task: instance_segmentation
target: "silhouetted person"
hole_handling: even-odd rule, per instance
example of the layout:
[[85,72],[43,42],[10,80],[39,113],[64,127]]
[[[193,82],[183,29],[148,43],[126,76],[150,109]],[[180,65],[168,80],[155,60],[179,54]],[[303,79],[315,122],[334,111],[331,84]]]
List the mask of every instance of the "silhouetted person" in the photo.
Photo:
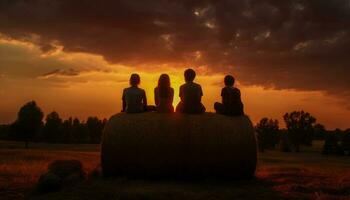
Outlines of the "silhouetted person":
[[214,110],[215,109],[217,113],[226,115],[235,116],[243,115],[244,114],[243,109],[243,104],[241,100],[241,94],[239,89],[235,87],[234,86],[235,80],[233,76],[229,75],[227,75],[224,79],[225,86],[222,90],[221,93],[222,99],[222,103],[215,102],[214,106]]
[[170,113],[174,112],[174,108],[172,104],[173,102],[174,93],[174,89],[170,87],[170,79],[168,75],[166,74],[162,74],[159,79],[158,81],[158,85],[154,90],[154,94],[156,107],[156,111],[160,113]]
[[180,89],[179,95],[181,100],[177,106],[176,108],[176,112],[192,114],[200,114],[205,112],[205,108],[201,101],[203,94],[201,86],[198,84],[193,82],[196,76],[196,72],[192,69],[189,69],[185,70],[184,75],[186,83],[181,86]]
[[130,85],[130,87],[123,90],[122,100],[123,104],[122,112],[131,113],[137,113],[146,112],[147,110],[147,101],[146,94],[144,90],[138,87],[140,83],[140,76],[137,74],[132,74],[129,81]]

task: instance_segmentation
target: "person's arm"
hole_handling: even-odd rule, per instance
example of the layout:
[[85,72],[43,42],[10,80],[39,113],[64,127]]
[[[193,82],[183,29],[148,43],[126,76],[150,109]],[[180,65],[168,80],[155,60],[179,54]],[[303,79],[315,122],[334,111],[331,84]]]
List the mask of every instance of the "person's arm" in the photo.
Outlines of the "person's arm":
[[184,101],[183,88],[183,86],[180,86],[179,92],[179,96],[182,102]]
[[125,90],[123,90],[122,101],[122,108],[121,112],[125,112],[126,106],[125,94]]
[[222,102],[224,105],[225,99],[224,101],[225,93],[225,89],[223,87],[221,91]]
[[157,88],[154,89],[154,93],[155,105],[158,106],[159,104],[159,93],[158,95],[159,89]]
[[237,88],[236,87],[237,90],[239,101],[241,101],[241,93],[239,89]]
[[199,99],[201,103],[201,99],[203,95],[202,87],[200,86],[199,85],[200,91]]
[[170,97],[169,97],[171,105],[173,103],[174,93],[174,89],[172,88],[170,88]]
[[147,100],[145,91],[143,89],[143,104],[146,109],[147,106]]

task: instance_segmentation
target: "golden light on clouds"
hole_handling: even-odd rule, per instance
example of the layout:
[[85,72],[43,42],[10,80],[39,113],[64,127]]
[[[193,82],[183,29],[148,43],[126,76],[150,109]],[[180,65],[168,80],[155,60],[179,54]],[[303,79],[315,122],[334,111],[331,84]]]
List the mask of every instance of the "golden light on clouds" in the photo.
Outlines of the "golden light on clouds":
[[[11,67],[0,67],[0,96],[1,100],[0,109],[0,123],[7,123],[13,121],[20,106],[31,100],[36,100],[46,113],[56,110],[65,118],[72,116],[84,119],[89,116],[95,116],[107,118],[121,110],[121,97],[123,88],[128,87],[128,80],[131,73],[139,73],[141,77],[141,87],[145,89],[150,104],[154,104],[153,91],[157,84],[160,74],[166,73],[170,75],[172,87],[175,89],[174,106],[179,102],[178,90],[180,85],[184,83],[183,76],[184,67],[164,65],[152,67],[118,65],[108,63],[102,56],[84,53],[73,53],[65,52],[59,47],[48,53],[43,53],[35,44],[1,38],[0,43],[0,52],[4,54],[9,51],[10,56],[1,58],[0,63]],[[285,112],[304,109],[315,115],[319,121],[329,128],[347,128],[350,111],[336,98],[319,91],[310,92],[310,91],[283,90],[267,89],[261,86],[250,86],[240,84],[240,77],[236,77],[238,81],[238,86],[241,90],[246,112],[255,123],[263,117],[270,117],[279,119],[282,125],[282,116]],[[224,73],[212,73],[206,66],[195,67],[198,73],[197,82],[201,84],[204,92],[203,102],[209,112],[213,111],[213,102],[221,100],[220,93],[223,83]],[[196,58],[201,59],[201,52],[196,52]]]

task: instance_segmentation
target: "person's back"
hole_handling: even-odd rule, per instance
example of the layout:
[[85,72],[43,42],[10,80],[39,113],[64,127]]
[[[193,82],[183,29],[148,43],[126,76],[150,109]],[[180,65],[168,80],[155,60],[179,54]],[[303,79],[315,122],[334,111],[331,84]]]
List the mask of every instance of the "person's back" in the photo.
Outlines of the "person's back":
[[144,107],[143,100],[145,96],[145,92],[144,90],[137,87],[133,87],[134,86],[124,89],[123,94],[126,104],[125,112],[130,113],[137,113],[144,112],[145,108]]
[[174,108],[172,104],[173,102],[174,90],[173,88],[169,88],[169,93],[167,96],[163,96],[160,94],[160,90],[159,87],[156,87],[154,91],[155,97],[156,108],[157,112],[164,113],[170,113],[174,112]]
[[157,112],[162,113],[170,113],[174,112],[174,109],[172,104],[173,102],[174,93],[174,89],[172,88],[171,87],[170,78],[168,74],[161,74],[158,81],[158,86],[154,89],[154,93],[156,108],[155,108]]
[[201,106],[201,104],[202,90],[200,85],[192,82],[187,82],[180,87],[180,96],[184,104],[184,111],[188,113],[192,113],[195,112],[199,109],[197,108]]
[[140,78],[138,74],[132,74],[130,78],[130,85],[132,86],[123,90],[122,100],[123,104],[122,112],[131,113],[136,113],[145,112],[147,109],[147,101],[145,92],[143,89],[137,88],[140,83]]
[[203,113],[205,112],[205,108],[203,104],[201,103],[201,99],[203,95],[202,89],[200,85],[196,83],[193,82],[193,81],[195,77],[195,72],[191,69],[189,69],[185,71],[185,77],[186,83],[181,86],[179,95],[181,99],[181,101],[178,105],[176,109],[177,112],[193,114],[198,114]]
[[223,87],[221,94],[222,98],[222,102],[225,108],[224,114],[234,115],[242,115],[243,113],[243,104],[241,100],[241,94],[239,89],[234,87],[230,87],[228,86],[224,88]]
[[235,87],[234,88],[234,84],[235,80],[233,76],[229,75],[227,75],[224,80],[225,84],[225,87],[221,90],[222,102],[223,103],[218,103],[217,101],[214,105],[214,108],[218,114],[230,115],[234,116],[243,115],[244,113],[243,108],[243,104],[241,100],[241,93],[239,89]]

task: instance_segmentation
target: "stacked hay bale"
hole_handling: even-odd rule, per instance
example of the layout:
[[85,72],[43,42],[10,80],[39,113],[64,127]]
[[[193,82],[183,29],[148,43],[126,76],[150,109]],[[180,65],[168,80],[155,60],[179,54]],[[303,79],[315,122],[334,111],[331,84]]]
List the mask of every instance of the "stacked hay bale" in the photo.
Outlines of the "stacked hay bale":
[[251,178],[255,173],[257,157],[256,146],[256,141],[252,124],[247,116],[237,117],[231,117],[209,113],[201,115],[168,114],[150,113],[143,113],[141,114],[117,114],[110,119],[105,128],[103,135],[101,153],[102,169],[105,176],[124,176],[132,178],[169,178],[173,177],[186,178],[199,178],[210,177],[233,178]]

